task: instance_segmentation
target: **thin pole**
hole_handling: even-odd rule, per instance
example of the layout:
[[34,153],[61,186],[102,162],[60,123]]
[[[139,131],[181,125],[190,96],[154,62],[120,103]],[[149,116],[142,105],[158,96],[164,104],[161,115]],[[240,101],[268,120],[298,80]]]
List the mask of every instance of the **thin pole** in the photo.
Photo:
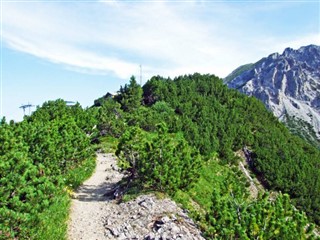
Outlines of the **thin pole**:
[[140,63],[140,86],[142,86],[142,65]]

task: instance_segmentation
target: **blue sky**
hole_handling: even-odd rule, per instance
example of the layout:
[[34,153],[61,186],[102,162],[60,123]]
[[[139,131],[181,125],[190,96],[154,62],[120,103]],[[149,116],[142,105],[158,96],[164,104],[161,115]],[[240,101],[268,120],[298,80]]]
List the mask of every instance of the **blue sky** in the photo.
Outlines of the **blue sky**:
[[24,113],[19,107],[23,104],[41,105],[45,101],[60,98],[78,102],[85,107],[92,105],[94,100],[108,92],[115,92],[134,75],[139,79],[140,63],[142,67],[142,76],[145,83],[152,75],[173,76],[197,72],[214,74],[220,77],[224,77],[237,67],[246,63],[254,62],[274,52],[281,52],[287,47],[297,48],[311,44],[320,45],[320,1],[139,1],[48,1],[17,1],[1,0],[1,104],[0,115],[18,121],[22,119]]

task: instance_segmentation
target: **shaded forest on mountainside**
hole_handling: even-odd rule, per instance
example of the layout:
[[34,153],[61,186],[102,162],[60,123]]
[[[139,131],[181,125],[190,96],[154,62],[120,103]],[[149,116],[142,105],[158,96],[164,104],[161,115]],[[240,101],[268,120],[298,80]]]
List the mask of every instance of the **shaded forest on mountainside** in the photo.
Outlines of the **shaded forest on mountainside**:
[[245,146],[251,147],[253,154],[252,168],[263,182],[267,188],[290,194],[292,200],[299,209],[303,209],[309,217],[319,223],[320,219],[320,151],[306,143],[301,139],[290,134],[286,127],[275,118],[264,106],[260,101],[252,97],[248,97],[234,90],[228,89],[219,78],[211,75],[196,74],[175,78],[174,80],[157,77],[152,78],[144,87],[144,101],[146,105],[150,106],[159,101],[165,101],[179,116],[179,124],[172,125],[172,131],[182,131],[185,137],[190,144],[198,148],[202,155],[209,156],[214,152],[218,152],[220,159],[226,163],[231,163],[235,161],[234,152]]

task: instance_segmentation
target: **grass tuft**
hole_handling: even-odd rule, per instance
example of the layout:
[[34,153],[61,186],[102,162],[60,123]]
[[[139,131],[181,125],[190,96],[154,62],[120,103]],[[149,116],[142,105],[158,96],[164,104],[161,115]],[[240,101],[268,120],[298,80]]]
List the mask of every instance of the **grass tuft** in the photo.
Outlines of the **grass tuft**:
[[67,223],[70,204],[70,200],[67,193],[61,191],[61,194],[57,196],[53,204],[43,212],[39,215],[40,222],[38,226],[32,230],[30,239],[39,240],[47,239],[54,240],[59,240],[66,239],[67,233]]

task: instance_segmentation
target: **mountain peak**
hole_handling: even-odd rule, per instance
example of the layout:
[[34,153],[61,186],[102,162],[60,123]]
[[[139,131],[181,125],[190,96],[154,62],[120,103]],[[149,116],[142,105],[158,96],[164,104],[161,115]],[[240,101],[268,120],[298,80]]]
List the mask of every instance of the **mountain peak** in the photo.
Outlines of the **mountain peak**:
[[268,56],[269,59],[276,59],[280,56],[279,53],[275,52],[277,53],[273,53]]
[[265,104],[280,120],[285,121],[289,118],[293,118],[298,121],[302,121],[307,125],[306,129],[310,127],[314,130],[311,134],[316,138],[320,145],[320,57],[320,46],[314,45],[302,46],[297,50],[290,48],[286,48],[282,54],[277,53],[273,53],[257,62],[244,71],[230,79],[227,83],[229,87],[234,88],[248,95],[257,97],[265,103]]
[[282,55],[288,57],[286,56],[290,56],[290,54],[291,54],[295,51],[291,48],[289,47],[285,49]]

